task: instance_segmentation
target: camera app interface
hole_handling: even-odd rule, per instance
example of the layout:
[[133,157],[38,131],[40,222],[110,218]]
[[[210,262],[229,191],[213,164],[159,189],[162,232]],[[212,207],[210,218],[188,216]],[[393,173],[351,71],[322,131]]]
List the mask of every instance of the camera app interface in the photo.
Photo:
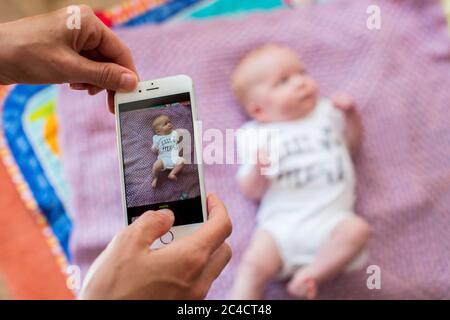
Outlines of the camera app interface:
[[203,222],[198,167],[196,163],[192,112],[189,92],[185,93],[139,101],[130,102],[119,105],[119,117],[122,145],[122,153],[128,223],[129,224],[147,210],[171,209],[175,215],[174,226],[198,223]]

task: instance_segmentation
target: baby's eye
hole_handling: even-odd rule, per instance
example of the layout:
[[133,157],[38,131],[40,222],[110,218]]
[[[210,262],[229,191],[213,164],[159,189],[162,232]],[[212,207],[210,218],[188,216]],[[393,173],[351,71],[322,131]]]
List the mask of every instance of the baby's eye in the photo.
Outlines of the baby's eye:
[[287,83],[289,79],[289,77],[287,76],[285,76],[281,78],[277,83],[277,85],[281,85]]

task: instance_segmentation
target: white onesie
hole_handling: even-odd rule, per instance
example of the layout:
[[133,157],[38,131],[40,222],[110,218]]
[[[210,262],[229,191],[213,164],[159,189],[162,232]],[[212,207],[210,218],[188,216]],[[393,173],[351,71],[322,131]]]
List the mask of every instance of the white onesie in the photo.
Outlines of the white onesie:
[[261,201],[257,217],[257,227],[270,233],[278,245],[284,264],[281,272],[284,276],[288,276],[299,267],[311,263],[315,257],[321,245],[329,236],[334,227],[340,222],[353,214],[355,180],[351,158],[345,143],[343,132],[345,119],[342,112],[336,109],[329,100],[321,99],[317,104],[314,110],[304,118],[285,122],[263,123],[252,121],[245,124],[237,136],[238,155],[242,164],[238,171],[238,178],[248,174],[256,161],[256,151],[261,145],[261,141],[255,141],[255,136],[249,135],[249,131],[263,129],[274,140],[267,151],[274,174],[268,176],[270,184]]
[[172,169],[180,157],[179,154],[179,145],[178,147],[179,136],[176,130],[173,130],[170,134],[166,135],[153,135],[153,144],[152,149],[158,150],[158,159],[162,160],[164,167],[163,169]]

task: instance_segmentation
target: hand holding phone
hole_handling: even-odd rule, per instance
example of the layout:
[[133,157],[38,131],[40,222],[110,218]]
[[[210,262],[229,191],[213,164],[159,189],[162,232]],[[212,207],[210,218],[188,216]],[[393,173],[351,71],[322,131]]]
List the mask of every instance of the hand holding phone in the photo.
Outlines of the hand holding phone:
[[163,213],[155,211],[147,212],[120,232],[100,255],[92,265],[85,278],[80,295],[80,299],[204,299],[212,283],[220,274],[231,258],[231,249],[225,241],[231,233],[231,222],[222,201],[214,195],[210,194],[207,198],[209,219],[200,229],[191,235],[160,250],[148,250],[148,246],[171,228],[174,218],[171,214]]
[[147,210],[171,209],[176,217],[173,227],[152,244],[152,248],[158,248],[191,234],[199,228],[206,220],[206,201],[203,177],[201,145],[196,128],[196,106],[192,80],[187,76],[182,75],[141,82],[133,92],[115,94],[115,109],[122,191],[122,202],[127,226]]

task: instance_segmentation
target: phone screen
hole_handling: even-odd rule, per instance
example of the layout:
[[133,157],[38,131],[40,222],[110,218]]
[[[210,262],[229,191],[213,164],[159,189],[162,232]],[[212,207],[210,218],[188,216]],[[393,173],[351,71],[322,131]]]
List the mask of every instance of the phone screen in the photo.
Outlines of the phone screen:
[[202,205],[199,172],[196,158],[192,111],[190,93],[184,93],[119,104],[119,120],[121,140],[123,171],[128,224],[132,223],[135,219],[148,210],[157,210],[165,208],[172,210],[175,216],[174,226],[185,225],[203,222]]

